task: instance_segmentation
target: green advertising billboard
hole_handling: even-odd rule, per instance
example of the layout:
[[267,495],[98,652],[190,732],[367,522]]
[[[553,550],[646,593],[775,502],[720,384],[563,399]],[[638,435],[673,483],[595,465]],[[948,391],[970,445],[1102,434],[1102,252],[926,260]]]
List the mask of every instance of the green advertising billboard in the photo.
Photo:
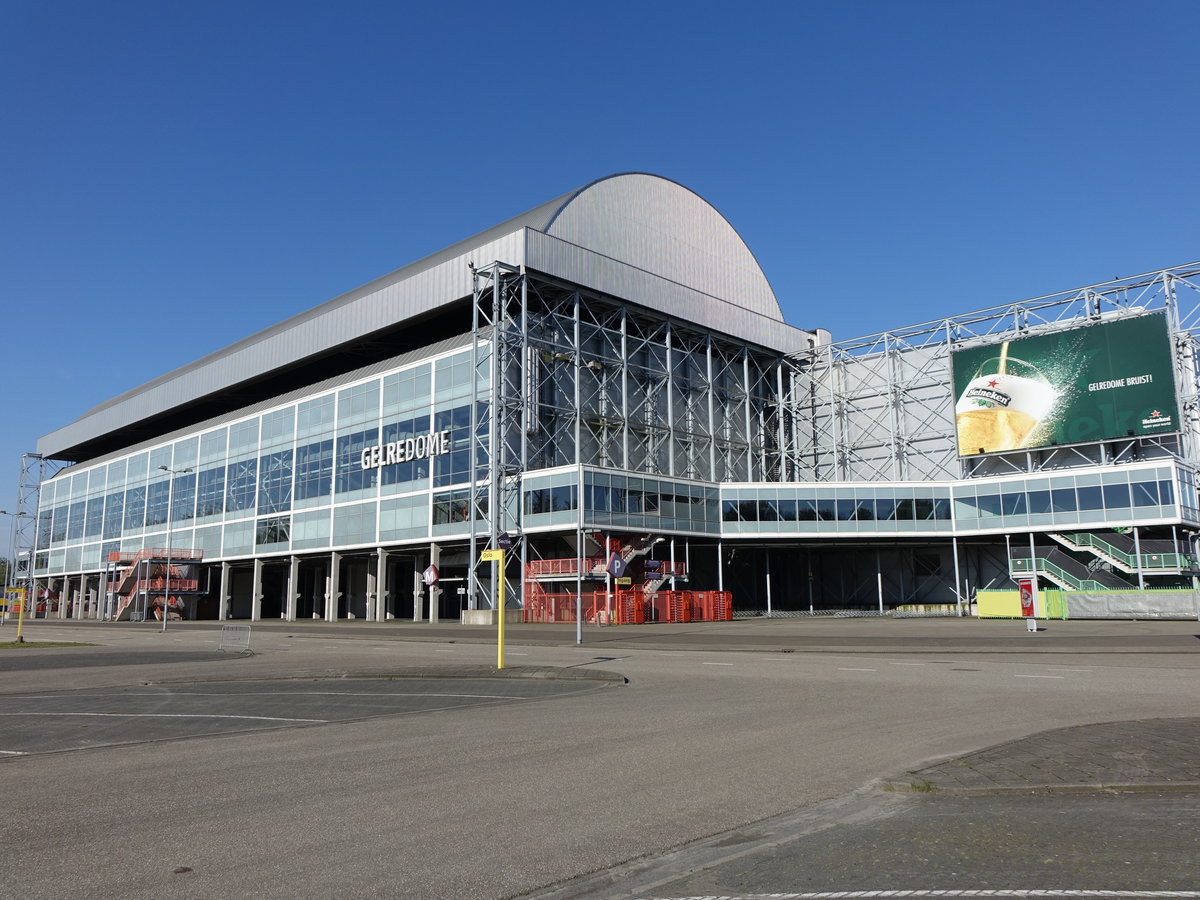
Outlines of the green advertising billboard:
[[959,455],[964,456],[1136,436],[1169,434],[1180,430],[1170,340],[1165,315],[1160,313],[1110,321],[1074,329],[955,351],[951,355]]

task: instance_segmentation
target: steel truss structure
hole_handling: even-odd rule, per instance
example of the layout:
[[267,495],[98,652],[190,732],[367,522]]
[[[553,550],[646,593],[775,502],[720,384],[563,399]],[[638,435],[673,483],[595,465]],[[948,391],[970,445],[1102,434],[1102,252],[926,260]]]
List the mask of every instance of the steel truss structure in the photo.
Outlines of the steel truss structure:
[[567,465],[583,465],[710,482],[780,481],[795,476],[783,447],[801,435],[778,398],[796,366],[782,355],[754,349],[690,323],[663,317],[616,299],[496,261],[474,271],[472,344],[477,376],[473,428],[477,461],[474,515],[490,529],[472,538],[472,554],[481,539],[496,549],[501,534],[519,535],[521,480],[527,473]]
[[[800,434],[788,443],[784,469],[793,481],[920,481],[1024,473],[1169,456],[1194,466],[1200,465],[1200,356],[1200,262],[822,346],[791,356],[784,419],[793,422]],[[1111,318],[1136,316],[1164,310],[1173,339],[1176,386],[1185,430],[1176,435],[1134,438],[960,459],[956,444],[950,359],[952,350],[1086,325]]]

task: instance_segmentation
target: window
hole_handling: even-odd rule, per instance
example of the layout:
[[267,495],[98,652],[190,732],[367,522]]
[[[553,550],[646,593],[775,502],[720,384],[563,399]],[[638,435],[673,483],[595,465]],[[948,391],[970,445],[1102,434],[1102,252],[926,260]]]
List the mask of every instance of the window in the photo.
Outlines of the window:
[[124,515],[124,531],[130,531],[141,529],[145,524],[146,488],[142,486],[128,489],[125,494]]
[[333,440],[330,439],[298,447],[296,451],[295,474],[295,497],[297,501],[329,496],[331,491],[333,464]]
[[[380,469],[381,482],[385,485],[398,484],[407,484],[428,479],[432,461],[428,458],[422,458],[386,465]],[[430,415],[425,415],[389,424],[384,426],[382,441],[385,444],[430,434]]]
[[227,472],[226,512],[232,512],[254,509],[256,504],[257,459],[247,459],[228,464]]
[[291,449],[264,455],[260,460],[260,473],[258,495],[258,514],[285,512],[291,508],[292,470],[293,451]]
[[376,540],[376,504],[372,502],[335,508],[334,513],[333,540],[335,546],[368,543]]
[[198,476],[197,501],[197,517],[220,515],[224,512],[225,475],[226,471],[223,466],[218,468],[208,469],[200,472]]
[[290,516],[282,516],[258,520],[255,540],[256,548],[268,545],[288,544],[290,537]]
[[470,464],[470,406],[466,405],[435,413],[433,431],[449,431],[451,451],[433,458],[434,486],[444,486],[466,482],[471,479]]
[[195,508],[197,476],[194,472],[174,476],[173,496],[171,504],[171,519],[173,523],[192,519],[195,514]]
[[109,493],[104,500],[104,539],[108,540],[121,537],[121,523],[125,517],[125,492]]
[[1125,509],[1131,506],[1130,488],[1128,484],[1122,483],[1120,484],[1106,484],[1102,486],[1104,505],[1106,509]]
[[85,536],[89,538],[100,537],[103,529],[104,507],[104,497],[93,497],[86,501]]
[[338,393],[338,407],[337,420],[340,427],[351,426],[378,420],[380,400],[380,381],[375,380],[348,388]]
[[164,480],[150,484],[147,489],[146,514],[146,526],[150,527],[167,523],[167,519],[170,490],[170,481]]
[[84,501],[78,501],[70,504],[69,511],[69,522],[67,536],[68,540],[73,540],[82,539],[84,533],[85,515],[86,505]]
[[336,476],[336,491],[339,494],[376,487],[378,470],[373,468],[364,470],[361,464],[362,451],[377,444],[379,440],[379,428],[373,427],[369,429],[337,437]]

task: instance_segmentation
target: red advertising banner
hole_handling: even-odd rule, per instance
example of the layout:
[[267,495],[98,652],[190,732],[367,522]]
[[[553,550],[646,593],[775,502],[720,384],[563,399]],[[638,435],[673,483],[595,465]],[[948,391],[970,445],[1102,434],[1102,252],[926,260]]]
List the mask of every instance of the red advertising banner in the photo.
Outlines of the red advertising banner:
[[1019,588],[1021,611],[1022,617],[1030,617],[1034,616],[1034,583],[1032,579],[1020,579],[1018,582]]

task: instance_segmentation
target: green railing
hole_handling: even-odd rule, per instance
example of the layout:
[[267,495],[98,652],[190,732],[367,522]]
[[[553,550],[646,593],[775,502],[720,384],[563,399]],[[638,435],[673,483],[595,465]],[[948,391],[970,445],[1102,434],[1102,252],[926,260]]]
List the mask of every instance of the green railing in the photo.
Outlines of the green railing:
[[1010,560],[1010,573],[1017,575],[1034,575],[1040,572],[1055,576],[1059,580],[1073,590],[1084,591],[1111,590],[1109,586],[1090,579],[1081,579],[1045,558],[1039,557],[1033,560],[1026,558],[1015,558]]
[[[1113,545],[1093,533],[1061,533],[1074,546],[1094,548],[1110,556],[1134,571],[1138,570],[1137,556]],[[1186,554],[1172,553],[1144,553],[1140,554],[1142,571],[1161,569],[1177,570],[1193,568],[1193,559]]]

